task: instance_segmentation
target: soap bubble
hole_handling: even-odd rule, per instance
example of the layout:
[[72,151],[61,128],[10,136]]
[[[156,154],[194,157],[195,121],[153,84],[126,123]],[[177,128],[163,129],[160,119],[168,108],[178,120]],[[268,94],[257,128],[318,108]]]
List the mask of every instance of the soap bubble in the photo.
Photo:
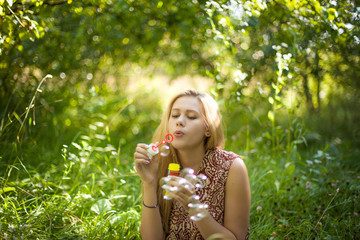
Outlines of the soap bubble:
[[163,197],[163,199],[167,200],[171,200],[172,198],[166,194],[164,194]]
[[188,203],[189,201],[188,206],[189,208],[193,208],[198,206],[200,201],[199,202],[200,197],[197,195],[193,195],[189,198]]
[[205,180],[207,179],[207,176],[203,174],[196,175],[194,174],[194,170],[190,168],[186,168],[182,170],[180,174],[180,177],[182,177],[189,181],[189,182],[197,188],[203,188],[205,184]]
[[196,176],[196,180],[195,187],[199,188],[203,188],[205,184],[205,182],[207,178],[207,176],[203,174],[200,174]]
[[[202,174],[195,175],[195,171],[190,168],[184,168],[180,173],[178,178],[176,178],[177,183],[189,189],[196,189],[203,188],[205,184],[207,177],[206,175]],[[195,194],[194,194],[189,197],[188,201],[188,205],[189,209],[190,219],[194,221],[198,221],[206,216],[207,212],[208,205],[200,202],[200,196]],[[164,190],[163,198],[168,200],[173,199],[169,196],[169,192],[178,191],[180,187],[171,186],[167,184],[170,179],[175,180],[169,177],[165,177],[160,180],[161,186]],[[160,153],[161,155],[161,148]]]
[[180,174],[179,176],[184,178],[188,175],[192,175],[194,174],[194,170],[190,168],[184,168],[180,173]]
[[186,174],[185,179],[189,181],[190,183],[195,184],[197,180],[196,175],[191,175],[193,174],[189,175],[191,174],[187,175]]
[[183,178],[182,178],[177,182],[180,184],[187,184],[187,180]]
[[196,211],[195,209],[190,209],[189,211],[190,217],[190,219],[194,221],[198,221],[205,217],[206,215],[206,209],[199,209],[199,207]]
[[200,180],[201,180],[205,181],[207,178],[207,176],[203,174],[199,174],[198,176],[197,174],[197,178]]
[[179,188],[175,186],[171,186],[168,191],[174,192],[172,191],[178,191],[179,189]]
[[163,157],[165,157],[169,155],[170,151],[170,147],[167,145],[165,144],[161,146],[159,150],[160,151],[160,155]]
[[165,177],[164,177],[160,179],[160,185],[163,189],[164,190],[163,194],[163,198],[167,200],[171,200],[172,199],[169,195],[169,192],[178,191],[179,189],[178,187],[174,186],[168,185],[168,181],[172,180],[171,179],[171,177],[167,177],[169,176]]
[[167,187],[167,183],[170,179],[170,177],[164,177],[160,179],[160,185],[163,189],[166,184]]
[[207,204],[203,204],[200,202],[200,198],[198,195],[194,195],[189,198],[189,202],[188,205],[189,209],[190,219],[194,221],[198,221],[202,219],[202,218],[206,216],[208,206]]

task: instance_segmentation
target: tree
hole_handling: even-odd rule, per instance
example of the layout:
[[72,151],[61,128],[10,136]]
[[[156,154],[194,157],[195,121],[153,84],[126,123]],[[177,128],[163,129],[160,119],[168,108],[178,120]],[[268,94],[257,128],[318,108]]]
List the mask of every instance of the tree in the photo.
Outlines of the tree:
[[[286,54],[290,52],[292,60],[288,70],[284,74],[288,76],[286,87],[290,88],[294,86],[298,87],[298,94],[303,97],[310,111],[320,110],[322,85],[325,80],[332,82],[350,92],[355,99],[360,85],[357,79],[359,75],[359,34],[359,11],[354,1],[334,1],[324,3],[316,0],[290,1],[285,0],[265,2],[261,1],[234,1],[223,1],[225,2],[207,1],[207,11],[213,25],[213,36],[222,43],[223,49],[233,54],[237,61],[231,62],[233,69],[240,69],[244,76],[231,93],[241,92],[251,81],[261,81],[265,87],[270,85],[276,81],[276,53]],[[230,78],[221,78],[221,86]]]

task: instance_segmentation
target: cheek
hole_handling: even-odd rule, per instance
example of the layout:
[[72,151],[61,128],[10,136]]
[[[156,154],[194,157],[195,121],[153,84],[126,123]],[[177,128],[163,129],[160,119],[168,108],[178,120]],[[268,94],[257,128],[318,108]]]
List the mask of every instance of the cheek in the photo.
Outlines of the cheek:
[[195,134],[199,136],[200,137],[202,137],[205,133],[205,127],[202,121],[199,121],[197,122],[193,125],[194,133]]
[[170,118],[168,122],[169,130],[174,128],[176,125],[174,120]]

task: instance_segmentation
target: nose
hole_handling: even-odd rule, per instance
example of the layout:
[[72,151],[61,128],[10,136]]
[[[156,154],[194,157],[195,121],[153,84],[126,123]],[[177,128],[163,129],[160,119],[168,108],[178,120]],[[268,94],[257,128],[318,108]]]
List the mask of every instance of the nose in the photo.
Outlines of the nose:
[[182,115],[178,117],[176,122],[176,126],[184,126],[184,119],[183,115]]

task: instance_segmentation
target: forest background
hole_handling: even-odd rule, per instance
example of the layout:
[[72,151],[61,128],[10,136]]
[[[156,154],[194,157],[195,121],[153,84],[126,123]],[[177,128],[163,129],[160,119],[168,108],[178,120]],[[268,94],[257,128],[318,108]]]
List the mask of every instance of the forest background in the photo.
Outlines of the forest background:
[[360,111],[360,54],[360,7],[356,0],[305,0],[193,1],[93,0],[76,1],[68,0],[0,0],[0,238],[5,239],[140,239],[139,230],[141,203],[140,179],[134,170],[133,153],[137,142],[149,143],[171,94],[187,87],[194,87],[210,93],[219,103],[223,117],[226,137],[226,149],[243,156],[248,168],[252,192],[251,219],[251,235],[253,239],[360,239],[359,205],[360,184]]

